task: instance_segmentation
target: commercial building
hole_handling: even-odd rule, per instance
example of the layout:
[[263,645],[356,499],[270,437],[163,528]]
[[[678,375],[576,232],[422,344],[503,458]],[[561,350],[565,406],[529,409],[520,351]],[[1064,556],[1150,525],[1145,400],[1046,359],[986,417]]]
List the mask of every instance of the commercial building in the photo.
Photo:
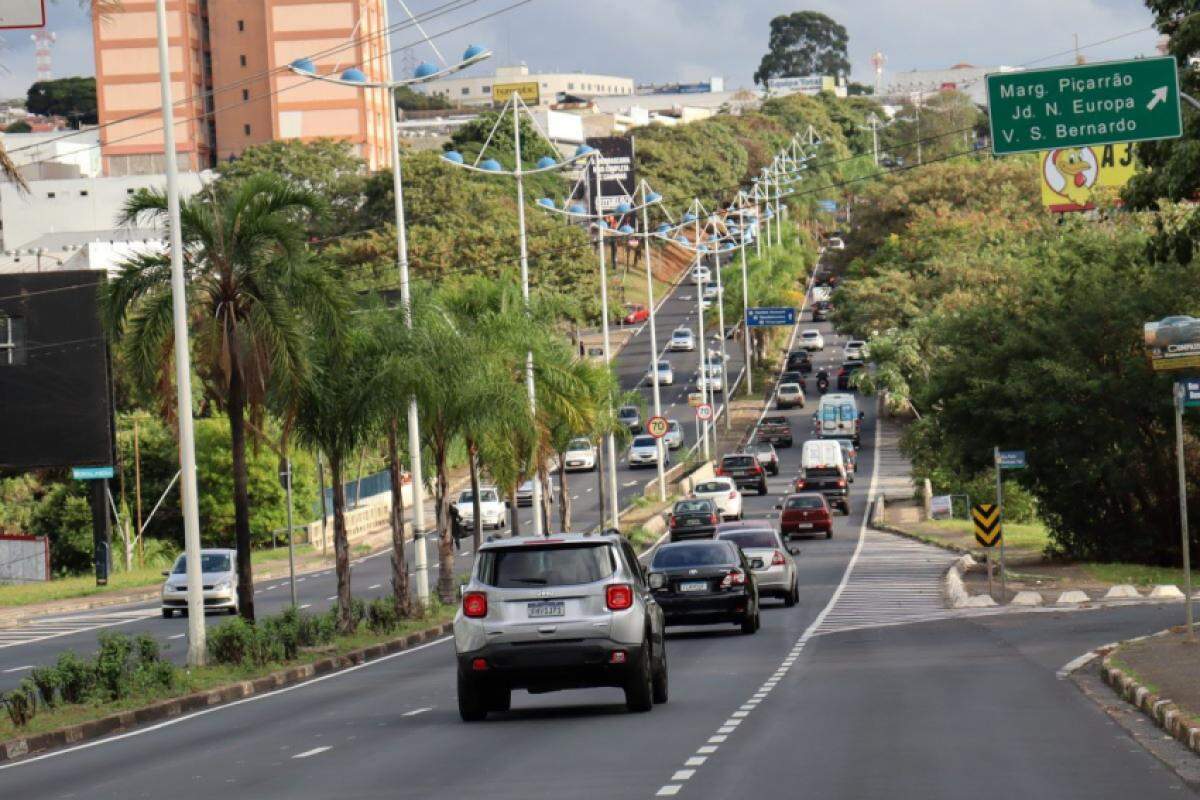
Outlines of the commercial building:
[[1000,66],[980,67],[965,63],[960,63],[946,69],[915,70],[904,72],[891,73],[879,93],[882,99],[901,102],[915,94],[926,96],[940,91],[955,90],[965,93],[978,105],[985,105],[987,100],[985,75],[991,73],[1017,71],[1020,67]]
[[492,76],[447,78],[417,89],[432,96],[439,96],[457,105],[474,106],[486,106],[494,103],[503,104],[515,90],[529,106],[546,106],[555,104],[561,96],[567,94],[594,97],[634,95],[635,86],[632,78],[578,72],[572,73],[531,73],[528,67],[523,65],[499,67]]
[[0,142],[26,181],[35,181],[49,179],[90,178],[100,174],[101,166],[99,147],[99,132],[92,128],[76,132],[55,131],[40,133],[0,133]]
[[[357,89],[303,78],[290,72],[286,66],[299,57],[312,58],[321,74],[357,65],[371,81],[385,78],[387,41],[383,33],[383,0],[208,0],[204,3],[171,0],[168,4],[169,55],[176,126],[176,156],[181,169],[195,172],[240,154],[247,146],[281,139],[331,136],[351,142],[372,169],[390,165],[390,134],[385,115],[389,104],[386,91]],[[113,176],[163,173],[164,166],[154,1],[126,0],[106,15],[92,15],[103,172]]]

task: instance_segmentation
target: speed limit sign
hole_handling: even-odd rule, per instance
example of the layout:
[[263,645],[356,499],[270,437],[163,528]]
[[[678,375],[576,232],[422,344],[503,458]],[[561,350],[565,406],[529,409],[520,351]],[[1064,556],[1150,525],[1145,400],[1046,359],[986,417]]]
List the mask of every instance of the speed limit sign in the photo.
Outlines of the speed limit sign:
[[698,419],[702,421],[707,421],[712,419],[713,413],[713,407],[709,404],[705,403],[696,407],[696,414]]
[[647,422],[646,429],[649,434],[656,438],[661,438],[669,431],[669,422],[665,417],[659,416],[653,416]]

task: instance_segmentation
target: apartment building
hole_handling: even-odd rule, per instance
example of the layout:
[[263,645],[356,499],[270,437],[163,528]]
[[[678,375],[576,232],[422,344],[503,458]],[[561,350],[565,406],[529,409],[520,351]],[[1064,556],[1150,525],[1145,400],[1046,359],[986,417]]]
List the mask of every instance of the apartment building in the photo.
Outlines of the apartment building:
[[[321,73],[335,73],[354,65],[374,81],[386,78],[387,55],[383,0],[168,0],[168,41],[176,124],[177,158],[181,170],[199,171],[236,156],[250,145],[289,138],[310,139],[325,136],[349,140],[373,170],[390,165],[390,133],[387,123],[388,100],[386,90],[354,88],[303,78],[290,72],[286,66],[299,57],[311,58]],[[115,11],[93,17],[103,173],[114,176],[162,173],[164,167],[154,2],[125,0]]]

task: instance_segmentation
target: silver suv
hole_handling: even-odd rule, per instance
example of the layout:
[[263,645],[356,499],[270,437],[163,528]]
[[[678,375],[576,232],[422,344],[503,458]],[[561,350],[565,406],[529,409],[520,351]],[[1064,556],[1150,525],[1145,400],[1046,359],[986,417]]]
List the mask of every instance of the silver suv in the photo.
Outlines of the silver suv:
[[469,581],[463,588],[461,605],[454,622],[459,710],[463,721],[479,721],[490,712],[508,712],[514,688],[537,693],[577,688],[606,687],[623,688],[628,710],[642,712],[669,699],[663,612],[650,593],[644,571],[628,541],[616,533],[593,535],[566,534],[549,538],[521,537],[487,541],[480,549]]

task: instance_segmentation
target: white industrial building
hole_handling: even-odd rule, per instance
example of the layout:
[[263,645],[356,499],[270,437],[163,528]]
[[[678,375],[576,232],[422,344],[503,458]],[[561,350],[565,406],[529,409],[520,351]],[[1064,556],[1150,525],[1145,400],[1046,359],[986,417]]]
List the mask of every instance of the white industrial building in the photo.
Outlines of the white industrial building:
[[21,175],[28,181],[49,179],[88,178],[101,175],[101,162],[98,130],[93,128],[79,131],[53,131],[38,133],[0,133],[0,144],[18,167]]
[[[431,84],[416,87],[419,91],[434,96],[440,96],[457,105],[484,106],[493,104],[496,86],[534,83],[538,85],[538,106],[554,105],[561,94],[572,94],[598,97],[634,94],[635,86],[632,78],[579,72],[567,73],[531,73],[526,64],[515,66],[499,67],[492,76],[446,78]],[[502,105],[509,98],[497,97],[495,101]],[[526,100],[529,105],[535,104]]]
[[987,95],[985,76],[990,73],[1018,71],[1021,67],[999,66],[980,67],[965,63],[960,63],[946,69],[916,70],[890,73],[879,94],[881,98],[900,102],[918,93],[923,97],[945,90],[955,90],[965,93],[978,105],[986,105]]

